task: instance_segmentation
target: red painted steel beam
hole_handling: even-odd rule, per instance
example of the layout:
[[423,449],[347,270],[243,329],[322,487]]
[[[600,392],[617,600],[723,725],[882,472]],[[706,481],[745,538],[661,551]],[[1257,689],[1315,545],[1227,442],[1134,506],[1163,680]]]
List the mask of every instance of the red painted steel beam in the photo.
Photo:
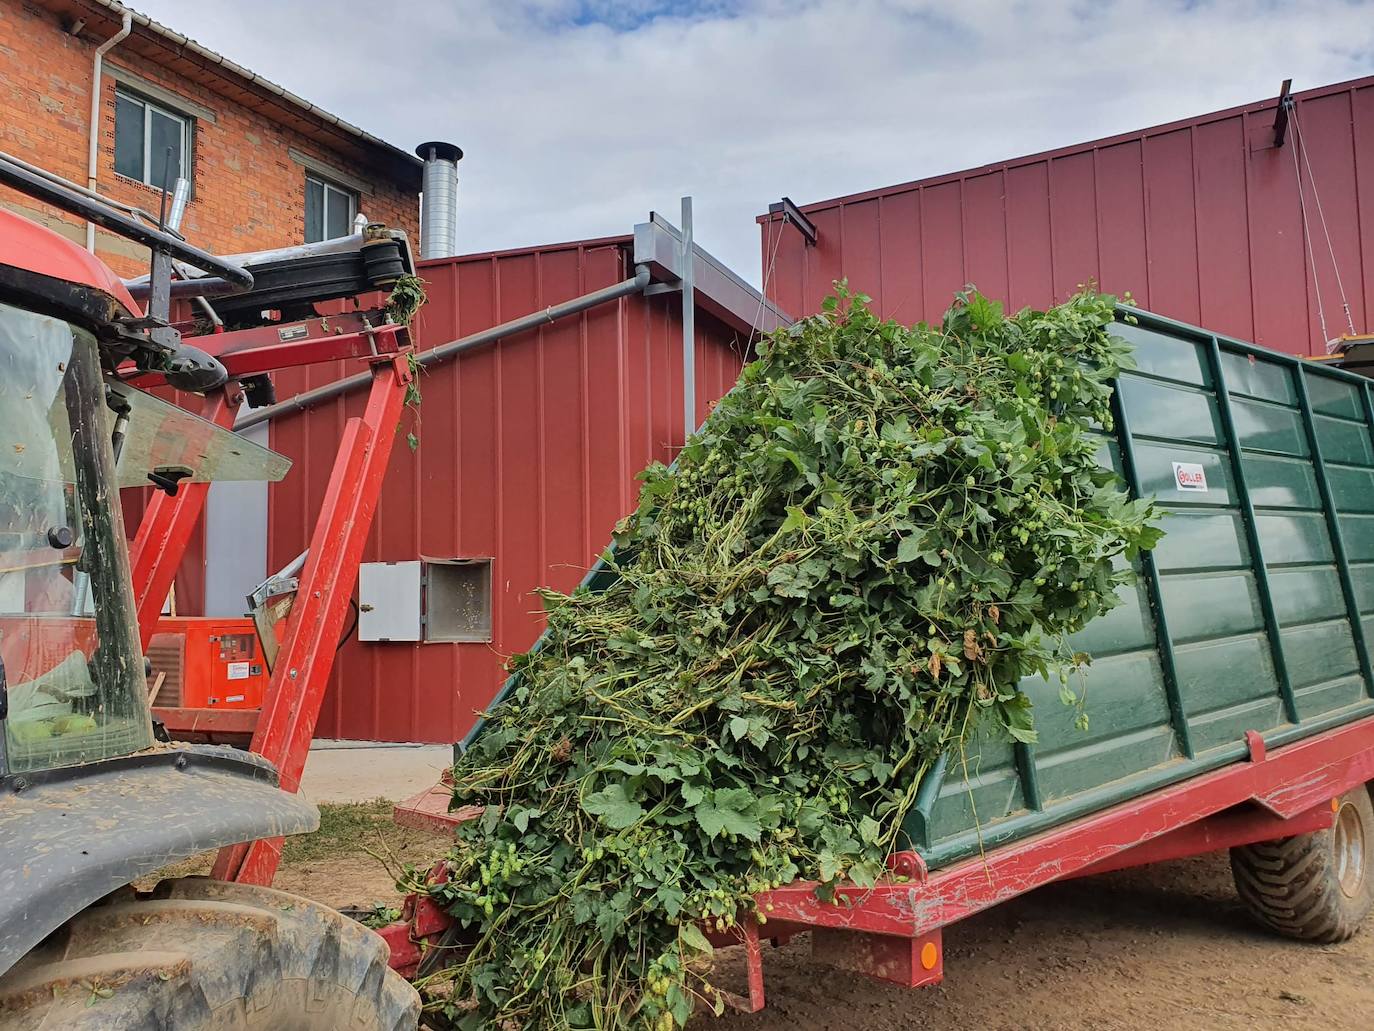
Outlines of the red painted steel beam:
[[[281,338],[279,334],[290,327],[261,327],[195,339],[197,346],[219,359],[233,377],[241,378],[277,370],[338,360],[369,358],[397,353],[399,344],[393,327],[380,327],[344,333],[328,333],[311,337]],[[165,384],[165,377],[156,372],[137,376],[132,382],[142,390]],[[228,341],[228,345],[220,345],[218,341]]]
[[771,918],[818,927],[911,937],[926,934],[1038,887],[1107,863],[1119,854],[1247,802],[1258,802],[1280,819],[1295,819],[1357,786],[1374,780],[1374,718],[1368,718],[1271,751],[1251,751],[1256,760],[1237,762],[1021,841],[1011,843],[929,874],[926,882],[881,883],[871,888],[842,887],[836,891],[837,905],[818,900],[813,883],[799,882],[758,896]]
[[[210,484],[206,482],[182,482],[175,496],[156,490],[144,512],[130,550],[130,561],[135,594],[135,605],[142,651],[146,652],[194,529],[202,513]],[[200,415],[222,428],[231,428],[243,396],[238,384],[231,381],[223,390],[205,399]]]
[[897,936],[817,927],[812,934],[812,953],[816,960],[834,968],[860,974],[908,988],[917,988],[939,983],[943,978],[944,953],[941,933],[938,929],[917,937]]
[[1334,814],[1331,804],[1324,802],[1293,818],[1278,817],[1257,806],[1224,812],[1176,829],[1080,870],[1071,876],[1080,877],[1225,850],[1234,847],[1279,839],[1327,829],[1333,825]]
[[[312,539],[296,598],[250,748],[275,764],[283,790],[297,792],[333,662],[394,440],[410,372],[403,356],[374,363],[371,393],[363,417],[347,421]],[[280,860],[281,838],[228,847],[220,852],[212,875],[218,879],[269,885]]]
[[260,710],[254,709],[227,709],[171,707],[154,707],[153,712],[154,718],[162,722],[170,734],[235,735],[251,737],[257,725]]

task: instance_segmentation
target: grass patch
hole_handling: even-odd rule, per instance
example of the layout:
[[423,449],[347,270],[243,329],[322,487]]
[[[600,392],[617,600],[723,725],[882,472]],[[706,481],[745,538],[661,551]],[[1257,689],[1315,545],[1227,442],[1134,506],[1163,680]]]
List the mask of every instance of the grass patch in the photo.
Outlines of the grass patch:
[[282,860],[285,865],[375,853],[385,858],[404,859],[416,843],[427,837],[398,826],[392,820],[394,801],[380,799],[358,803],[323,803],[319,805],[320,828],[314,833],[288,837],[284,843]]

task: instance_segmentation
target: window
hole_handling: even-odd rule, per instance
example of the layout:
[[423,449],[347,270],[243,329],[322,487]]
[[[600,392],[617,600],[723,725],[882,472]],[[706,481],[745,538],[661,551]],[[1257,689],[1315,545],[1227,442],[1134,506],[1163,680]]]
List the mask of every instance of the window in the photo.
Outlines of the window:
[[120,87],[116,90],[114,167],[117,173],[153,186],[171,191],[178,177],[190,178],[192,127],[192,118],[155,104]]
[[312,243],[351,235],[353,231],[352,224],[358,208],[357,194],[313,175],[306,176],[305,243]]

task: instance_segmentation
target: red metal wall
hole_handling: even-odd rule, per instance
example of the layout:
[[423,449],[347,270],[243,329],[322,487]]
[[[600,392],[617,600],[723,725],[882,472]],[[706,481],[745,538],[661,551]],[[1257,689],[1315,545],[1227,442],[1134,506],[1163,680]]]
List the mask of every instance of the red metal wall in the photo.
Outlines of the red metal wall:
[[[625,298],[433,367],[421,377],[423,401],[398,432],[420,437],[417,452],[397,440],[364,561],[395,561],[419,558],[493,557],[493,642],[489,644],[346,644],[340,653],[317,733],[321,737],[450,743],[462,736],[502,682],[505,656],[530,647],[542,625],[536,586],[572,589],[605,546],[615,521],[633,508],[638,493],[634,475],[653,459],[669,460],[682,439],[680,298],[670,295]],[[430,298],[416,324],[417,345],[429,348],[628,278],[627,237],[533,250],[463,257],[423,263]],[[365,392],[272,423],[271,446],[296,463],[269,495],[269,568],[281,568],[306,545],[345,420],[362,409]],[[734,383],[741,365],[734,334],[701,313],[697,320],[698,403],[701,413]],[[278,396],[283,398],[355,370],[324,367],[277,376]]]
[[[1374,330],[1374,76],[1296,94],[1296,119],[1311,167],[1300,166],[1314,257],[1309,258],[1303,236],[1293,122],[1284,147],[1273,147],[1275,99],[1059,150],[802,207],[820,231],[817,247],[807,247],[798,231],[764,215],[762,251],[769,297],[793,315],[814,312],[837,278],[848,277],[851,287],[871,295],[882,314],[908,323],[939,318],[959,288],[968,282],[1012,307],[1050,305],[1089,281],[1118,294],[1131,291],[1140,306],[1290,353],[1324,353],[1326,338],[1347,332],[1332,261],[1315,209],[1319,198],[1357,331]],[[1319,327],[1314,273],[1324,301],[1327,335]]]

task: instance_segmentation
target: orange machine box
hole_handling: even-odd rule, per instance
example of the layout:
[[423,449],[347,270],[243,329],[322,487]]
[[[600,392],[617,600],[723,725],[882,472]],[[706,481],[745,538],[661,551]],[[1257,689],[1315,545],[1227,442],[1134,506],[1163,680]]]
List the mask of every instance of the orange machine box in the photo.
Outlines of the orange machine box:
[[203,617],[169,617],[163,616],[149,644],[148,657],[151,663],[150,688],[156,690],[153,705],[166,708],[259,709],[270,676],[252,620]]

